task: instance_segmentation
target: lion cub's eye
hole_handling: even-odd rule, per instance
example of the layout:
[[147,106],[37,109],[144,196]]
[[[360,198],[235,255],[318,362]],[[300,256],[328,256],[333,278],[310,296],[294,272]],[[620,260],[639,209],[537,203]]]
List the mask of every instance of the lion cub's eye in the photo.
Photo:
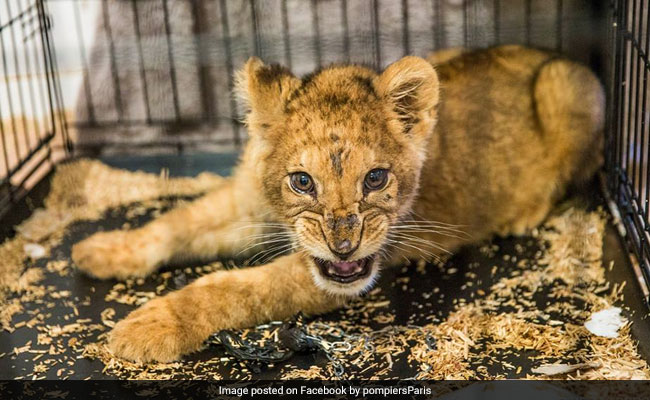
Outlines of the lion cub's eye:
[[314,193],[314,184],[311,176],[306,173],[302,172],[298,172],[290,174],[290,184],[293,190],[299,193],[303,194]]
[[366,176],[364,181],[364,185],[367,190],[378,190],[384,187],[387,181],[388,173],[387,169],[374,169],[369,171]]

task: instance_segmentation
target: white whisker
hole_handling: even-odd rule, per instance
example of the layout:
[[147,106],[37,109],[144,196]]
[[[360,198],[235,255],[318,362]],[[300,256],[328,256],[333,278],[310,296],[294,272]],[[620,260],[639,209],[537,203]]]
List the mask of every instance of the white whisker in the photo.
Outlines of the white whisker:
[[277,243],[280,242],[285,243],[289,240],[286,238],[278,238],[274,239],[268,240],[262,242],[251,244],[253,245],[248,246],[242,250],[235,254],[239,255],[255,247],[260,246],[267,244]]
[[289,229],[289,225],[285,224],[281,224],[261,223],[253,223],[255,224],[251,224],[245,225],[235,228],[235,230],[239,230],[251,228],[276,228]]
[[413,229],[415,230],[420,229],[426,231],[433,230],[437,232],[450,232],[462,234],[468,234],[461,230],[453,228],[434,226],[423,225],[409,224],[402,224],[400,225],[392,225],[393,228],[404,229]]
[[401,229],[397,228],[399,229],[394,229],[394,231],[402,233],[407,233],[411,232],[416,233],[421,233],[436,234],[442,236],[455,238],[461,240],[467,240],[471,237],[467,236],[461,236],[439,231],[433,230],[411,229]]
[[292,233],[286,232],[280,233],[271,233],[251,235],[245,236],[243,237],[231,238],[230,241],[234,241],[241,242],[246,241],[243,246],[247,246],[254,242],[258,241],[262,241],[268,239],[285,238],[289,239],[293,237]]
[[278,245],[257,253],[249,260],[249,263],[253,263],[257,260],[262,258],[265,255],[271,252],[278,251],[276,250],[282,249],[291,248],[293,247],[293,243],[287,243],[289,244],[282,245]]
[[436,242],[411,235],[400,233],[389,233],[391,234],[395,237],[420,243],[429,245],[438,249],[446,253],[451,255],[452,253],[448,250],[437,243]]
[[[417,221],[399,221],[390,227],[393,229],[404,231],[423,232],[434,233],[451,237],[455,237],[461,239],[465,238],[467,239],[471,238],[471,235],[459,228],[461,226],[441,225],[433,223],[417,223]],[[460,236],[453,236],[454,233]]]
[[405,246],[410,247],[417,250],[422,253],[437,260],[441,260],[439,256],[429,251],[423,249],[417,246],[407,243],[403,242],[399,242],[392,239],[387,239],[386,243],[398,248],[402,250],[407,250],[399,247],[397,246]]
[[404,220],[404,222],[415,222],[434,223],[439,224],[444,226],[463,227],[467,225],[464,225],[447,223],[439,221],[428,220],[421,215],[412,210],[410,210],[408,214],[414,215],[416,217],[420,219],[414,220]]
[[280,249],[273,253],[266,256],[261,259],[260,258],[260,262],[264,264],[264,263],[275,258],[283,255],[292,250],[293,250],[293,245],[289,247],[284,249]]

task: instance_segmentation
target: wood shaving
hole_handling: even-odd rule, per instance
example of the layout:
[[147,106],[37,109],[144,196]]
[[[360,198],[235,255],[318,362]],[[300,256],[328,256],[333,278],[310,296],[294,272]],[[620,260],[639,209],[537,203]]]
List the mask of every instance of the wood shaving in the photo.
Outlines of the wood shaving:
[[570,364],[543,364],[538,367],[531,370],[532,373],[546,375],[550,376],[554,375],[558,375],[570,373],[578,370],[585,369],[599,368],[602,364],[595,362],[590,363],[583,363],[568,365]]

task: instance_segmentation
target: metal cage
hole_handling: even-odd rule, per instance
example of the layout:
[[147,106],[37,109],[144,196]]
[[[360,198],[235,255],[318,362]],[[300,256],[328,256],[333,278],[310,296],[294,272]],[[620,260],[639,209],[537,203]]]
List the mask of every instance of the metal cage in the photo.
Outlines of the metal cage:
[[[78,44],[84,72],[83,101],[76,106],[83,115],[74,125],[83,128],[97,128],[118,125],[168,125],[178,129],[199,124],[216,124],[218,120],[238,125],[238,113],[229,93],[233,86],[233,73],[248,56],[258,56],[269,62],[276,62],[295,68],[296,59],[305,53],[312,61],[307,68],[300,68],[304,73],[331,63],[353,62],[366,64],[376,69],[384,67],[398,56],[413,54],[414,50],[422,54],[437,49],[451,46],[484,47],[506,42],[539,45],[561,51],[565,42],[564,0],[553,0],[550,8],[539,17],[533,18],[533,4],[543,4],[532,0],[517,0],[518,8],[503,7],[507,0],[476,1],[409,1],[381,2],[377,0],[244,1],[230,2],[223,0],[158,0],[122,1],[122,7],[111,7],[111,1],[102,0],[99,15],[101,34],[90,49],[84,48],[82,37]],[[110,65],[110,96],[115,108],[112,118],[98,115],[89,77],[93,77],[92,64],[98,64],[101,59]],[[179,64],[189,57],[193,59],[198,86],[196,95],[200,102],[199,112],[184,112],[180,104]],[[142,91],[143,112],[139,115],[126,116],[123,91],[123,76],[127,75],[132,73]],[[149,74],[162,73],[169,82],[168,108],[162,113],[153,113],[151,104]],[[190,12],[191,43],[188,47],[186,32],[176,32],[170,21],[170,5],[185,4]],[[159,8],[157,38],[161,40],[156,44],[143,33],[143,14],[152,6]],[[228,82],[215,94],[208,70],[212,67],[224,67],[216,72]],[[82,20],[78,18],[80,4],[99,0],[73,0],[76,32],[83,36]],[[352,31],[351,14],[367,13],[365,26]],[[412,22],[413,14],[418,12],[430,15],[430,22],[423,26]],[[260,15],[277,14],[279,26],[272,30]],[[128,18],[130,26],[123,26],[118,34],[113,23],[118,13],[123,18]],[[225,139],[237,145],[241,144],[240,130],[235,126],[231,136]],[[291,28],[305,23],[311,26],[306,35],[300,36]],[[299,15],[304,21],[291,21],[290,4]],[[160,70],[152,68],[149,59],[160,58]],[[334,23],[341,28],[333,34],[323,30]],[[383,20],[388,9],[396,14],[390,17],[390,24]],[[219,26],[213,31],[204,25],[215,21]],[[146,50],[152,43],[158,48],[153,53]],[[226,106],[222,108],[217,106],[223,102]]]
[[52,166],[55,161],[68,156],[71,146],[63,113],[62,93],[58,80],[56,57],[52,45],[50,30],[52,23],[48,13],[46,2],[29,0],[4,1],[0,6],[0,68],[3,86],[0,96],[0,218],[7,213]]
[[[607,183],[614,202],[613,207],[625,228],[620,231],[626,238],[626,242],[638,261],[637,272],[646,283],[650,281],[650,215],[650,162],[650,136],[648,116],[650,109],[648,102],[648,76],[650,69],[649,51],[650,47],[650,5],[640,0],[626,1],[620,0],[611,3],[612,11],[609,54],[611,65],[608,84],[608,117],[606,149],[606,163]],[[648,290],[644,294],[648,302]]]
[[[107,147],[115,146],[115,152],[142,151],[148,147],[163,151],[181,152],[188,149],[225,147],[236,151],[246,139],[246,132],[240,124],[240,113],[232,96],[233,74],[250,55],[285,65],[298,74],[305,74],[331,63],[360,63],[379,69],[407,54],[425,55],[430,51],[447,47],[486,47],[502,43],[519,43],[570,52],[571,56],[602,70],[606,4],[584,0],[287,0],[42,0],[63,10],[54,17],[54,38],[56,50],[70,60],[60,67],[67,77],[69,68],[77,70],[84,76],[78,91],[64,93],[71,129],[77,134],[76,149],[82,153],[101,154]],[[64,26],[74,36],[66,35],[56,22],[66,16],[72,16]],[[97,10],[90,21],[83,16],[83,7],[93,7]]]

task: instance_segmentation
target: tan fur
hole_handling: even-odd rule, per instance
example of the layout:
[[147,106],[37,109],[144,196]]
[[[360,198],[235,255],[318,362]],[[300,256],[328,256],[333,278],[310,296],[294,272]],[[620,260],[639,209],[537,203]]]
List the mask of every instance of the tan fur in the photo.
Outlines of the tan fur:
[[[175,259],[236,255],[249,251],[251,239],[273,242],[286,237],[292,244],[277,253],[293,252],[266,265],[209,275],[174,293],[151,301],[117,324],[109,337],[109,347],[118,355],[132,359],[169,361],[198,349],[209,334],[221,329],[248,326],[272,319],[285,318],[299,311],[314,314],[337,308],[349,297],[370,288],[381,265],[376,262],[369,277],[345,285],[323,278],[312,258],[339,261],[330,249],[345,238],[353,245],[352,261],[378,253],[383,258],[435,256],[496,234],[521,234],[540,223],[571,182],[589,178],[601,162],[604,97],[599,81],[585,67],[542,51],[512,45],[473,52],[458,49],[431,57],[431,64],[417,57],[405,57],[379,74],[359,66],[331,67],[300,80],[285,69],[252,58],[238,75],[238,94],[246,110],[250,138],[234,176],[223,186],[186,207],[173,210],[141,228],[125,232],[100,233],[74,246],[72,257],[80,269],[100,278],[144,275]],[[312,176],[317,194],[299,194],[290,188],[289,174],[304,171]],[[388,182],[380,191],[366,191],[363,183],[365,175],[373,168],[389,169]],[[283,236],[263,236],[281,225],[288,230]]]

